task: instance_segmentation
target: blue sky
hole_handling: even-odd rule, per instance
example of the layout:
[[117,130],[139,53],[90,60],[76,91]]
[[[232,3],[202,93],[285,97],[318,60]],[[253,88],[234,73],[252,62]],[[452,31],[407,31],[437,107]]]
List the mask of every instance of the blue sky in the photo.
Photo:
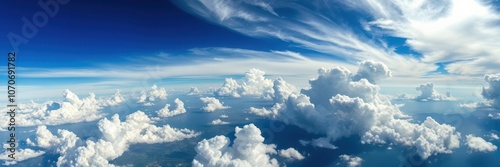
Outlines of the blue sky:
[[[20,86],[26,86],[26,90],[53,89],[70,88],[79,93],[91,91],[96,92],[118,88],[130,88],[146,80],[185,88],[198,84],[217,83],[208,81],[236,75],[255,67],[267,72],[271,76],[282,76],[291,80],[302,80],[298,85],[306,85],[305,79],[309,79],[317,68],[343,65],[353,70],[359,61],[370,59],[386,63],[393,72],[393,78],[381,85],[406,85],[413,88],[418,83],[433,82],[472,87],[481,86],[483,74],[496,72],[499,64],[497,51],[499,34],[498,1],[408,1],[378,1],[371,3],[364,1],[293,1],[289,2],[249,0],[243,1],[202,0],[182,1],[150,0],[146,1],[128,0],[117,2],[73,0],[59,6],[59,10],[54,17],[49,17],[47,24],[38,28],[36,35],[18,47],[20,75]],[[2,52],[6,53],[12,49],[7,33],[22,35],[24,17],[31,21],[35,13],[43,10],[36,1],[9,1],[2,2],[0,16],[6,24],[0,27],[0,32],[5,35],[0,42]],[[152,76],[147,79],[143,76]]]
[[[498,0],[178,0],[123,0],[119,1],[75,0],[7,0],[0,3],[1,32],[0,52],[17,51],[16,90],[18,101],[16,122],[20,164],[103,166],[129,164],[144,166],[148,164],[189,165],[193,166],[233,164],[237,166],[293,166],[358,165],[392,166],[396,164],[436,166],[480,165],[498,165],[500,102],[500,5]],[[56,3],[57,12],[48,12],[40,2]],[[8,141],[10,130],[0,130],[0,140]],[[11,115],[0,115],[0,121],[11,121]],[[6,165],[18,162],[0,158]],[[7,67],[3,65],[0,70],[5,76]],[[11,43],[14,37],[24,43]],[[381,157],[396,157],[391,162]],[[11,108],[3,106],[0,110],[7,112]],[[7,77],[1,77],[0,82],[7,83]],[[25,29],[32,25],[37,30]],[[0,94],[8,94],[2,88]]]

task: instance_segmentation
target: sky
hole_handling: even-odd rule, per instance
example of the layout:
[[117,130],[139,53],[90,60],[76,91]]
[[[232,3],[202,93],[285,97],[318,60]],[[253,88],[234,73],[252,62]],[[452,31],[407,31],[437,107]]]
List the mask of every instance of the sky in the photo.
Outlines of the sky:
[[[64,4],[59,4],[52,17],[35,1],[8,1],[2,3],[0,16],[5,24],[0,29],[4,37],[0,41],[4,53],[17,49],[18,54],[19,86],[30,92],[39,91],[33,94],[21,96],[55,96],[61,87],[70,88],[79,94],[91,91],[112,93],[111,88],[130,88],[139,83],[154,83],[171,85],[176,88],[189,87],[194,83],[208,86],[217,86],[213,80],[239,75],[252,67],[266,71],[268,76],[281,76],[301,86],[308,86],[303,80],[314,77],[311,72],[320,67],[329,67],[335,64],[354,69],[360,61],[370,59],[383,62],[393,71],[392,80],[382,82],[382,86],[403,86],[412,87],[429,82],[456,87],[480,87],[484,85],[482,79],[485,74],[496,72],[500,63],[498,58],[499,18],[499,2],[495,0],[483,1],[472,0],[460,1],[320,1],[261,1],[257,0],[231,1],[216,0],[212,1],[195,0],[185,1],[150,0],[146,1],[128,0],[117,2],[110,2],[72,0]],[[46,24],[35,26],[37,32],[26,37],[26,24],[33,24],[33,18],[44,21],[44,17],[38,17],[40,13],[47,16]],[[24,38],[26,42],[13,45],[12,33]]]
[[[85,0],[7,0],[0,3],[0,33],[0,53],[16,52],[16,96],[18,104],[16,115],[18,160],[7,159],[8,151],[0,152],[2,165],[82,166],[147,165],[212,166],[367,166],[423,165],[432,166],[485,166],[498,164],[500,91],[500,2],[496,0],[270,0],[135,0],[109,1]],[[0,140],[6,141],[10,132],[7,123],[0,127]],[[11,115],[2,114],[0,122],[11,122]],[[7,66],[0,66],[0,72],[7,73]],[[3,105],[0,111],[7,112],[10,108]],[[386,162],[385,156],[398,157]],[[0,82],[7,83],[7,77],[1,77]],[[416,162],[408,158],[419,157]],[[8,94],[3,88],[0,94]]]

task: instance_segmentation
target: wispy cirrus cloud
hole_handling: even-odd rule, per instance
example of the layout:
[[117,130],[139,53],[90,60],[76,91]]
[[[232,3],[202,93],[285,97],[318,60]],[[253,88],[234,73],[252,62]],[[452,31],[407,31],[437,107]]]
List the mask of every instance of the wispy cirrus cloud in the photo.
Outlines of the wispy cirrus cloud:
[[[347,18],[342,18],[343,14],[353,11],[343,10],[333,6],[346,5],[340,2],[323,1],[307,2],[289,1],[285,2],[279,1],[265,1],[273,10],[276,14],[271,13],[267,8],[259,8],[254,5],[240,1],[201,1],[177,1],[178,5],[186,10],[207,20],[224,26],[249,36],[260,37],[268,37],[277,38],[294,44],[299,47],[308,49],[329,55],[333,57],[343,59],[351,63],[366,59],[374,59],[385,63],[392,67],[406,67],[404,68],[397,68],[393,71],[399,71],[399,75],[407,75],[420,76],[430,71],[433,71],[438,67],[433,64],[423,62],[419,59],[409,56],[404,56],[396,53],[393,48],[388,47],[373,35],[367,35],[363,32],[361,23],[346,23]],[[243,19],[238,15],[242,13],[251,13],[256,17],[262,18],[257,20],[249,19]],[[223,8],[234,13],[231,18],[221,14],[220,8]],[[264,1],[257,1],[263,3]]]
[[454,0],[428,1],[424,0],[414,1],[368,1],[359,0],[361,1],[346,1],[346,4],[354,9],[365,12],[374,17],[374,19],[368,23],[371,32],[400,37],[407,38],[406,43],[409,47],[423,55],[422,62],[427,63],[452,62],[445,68],[451,73],[463,75],[480,75],[495,72],[500,63],[498,59],[498,55],[500,44],[495,41],[500,41],[500,13],[495,9],[495,5],[493,1],[470,0]]
[[[434,73],[438,71],[437,63],[448,63],[443,69],[452,74],[472,76],[476,78],[481,75],[494,72],[500,64],[498,59],[500,31],[500,15],[492,1],[464,0],[420,0],[416,1],[406,0],[373,1],[369,0],[339,1],[262,1],[256,0],[251,3],[244,1],[214,1],[194,0],[192,1],[176,1],[178,5],[185,10],[213,23],[221,25],[249,36],[277,38],[297,46],[343,59],[351,63],[366,59],[372,59],[383,62],[389,66],[393,67],[395,78],[406,76],[417,77],[429,77],[429,73]],[[416,53],[398,53],[385,37],[395,37],[404,39],[403,45]],[[266,6],[265,8],[255,5],[257,2]],[[244,17],[250,13],[254,19]],[[442,77],[438,75],[433,77]]]

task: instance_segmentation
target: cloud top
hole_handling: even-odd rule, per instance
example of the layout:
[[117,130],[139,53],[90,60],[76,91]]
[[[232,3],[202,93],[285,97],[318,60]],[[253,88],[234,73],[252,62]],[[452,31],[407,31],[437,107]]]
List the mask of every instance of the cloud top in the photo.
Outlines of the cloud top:
[[222,102],[221,102],[217,99],[213,97],[203,97],[199,99],[207,106],[204,106],[202,109],[207,112],[212,112],[216,110],[225,109],[231,108],[228,106],[224,106]]
[[232,146],[229,146],[230,142],[230,138],[223,136],[216,136],[210,139],[204,139],[198,143],[195,149],[197,154],[191,164],[196,167],[210,167],[233,166],[249,166],[272,167],[278,167],[278,161],[274,158],[269,157],[272,154],[277,154],[276,145],[263,143],[264,139],[261,135],[261,130],[252,124],[243,126],[243,128],[237,127],[235,129],[235,138]]

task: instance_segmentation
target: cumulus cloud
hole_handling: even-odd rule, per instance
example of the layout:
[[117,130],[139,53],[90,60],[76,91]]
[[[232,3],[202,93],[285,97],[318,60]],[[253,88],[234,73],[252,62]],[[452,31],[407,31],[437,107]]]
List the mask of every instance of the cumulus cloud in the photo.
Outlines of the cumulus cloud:
[[221,118],[229,118],[227,117],[229,116],[224,114],[219,117]]
[[163,108],[155,112],[157,113],[159,117],[170,117],[181,114],[186,113],[186,109],[184,107],[184,103],[180,100],[177,97],[174,101],[174,107],[176,107],[172,110],[169,109],[170,105],[171,104],[166,104]]
[[103,137],[95,141],[90,139],[84,142],[73,133],[66,130],[58,130],[58,134],[54,135],[44,126],[38,127],[34,141],[29,140],[28,144],[50,150],[60,154],[57,163],[58,166],[115,166],[108,162],[120,156],[128,149],[129,145],[139,143],[146,143],[150,144],[154,143],[171,142],[181,140],[198,136],[198,133],[188,129],[179,129],[173,128],[168,125],[160,127],[153,125],[151,120],[143,111],[138,111],[127,116],[124,122],[120,121],[119,117],[116,113],[109,121],[106,117],[98,122],[98,127]]
[[376,84],[379,80],[387,78],[392,77],[391,71],[389,69],[386,65],[380,62],[375,61],[371,60],[364,60],[359,63],[359,68],[356,75],[352,76],[354,81],[358,81],[363,78],[367,79],[370,83]]
[[217,119],[215,120],[214,120],[209,124],[214,125],[222,125],[229,124],[229,122],[222,121],[221,119]]
[[490,139],[491,140],[499,140],[500,138],[497,134],[492,133],[489,135]]
[[218,96],[228,96],[232,97],[251,96],[260,96],[264,98],[269,98],[274,93],[272,88],[273,84],[272,80],[264,78],[265,72],[254,68],[252,68],[245,73],[245,77],[241,83],[239,83],[235,80],[231,78],[226,78],[225,82],[222,87],[217,90],[214,94]]
[[106,100],[107,104],[107,105],[114,106],[115,106],[125,101],[125,100],[121,94],[121,91],[117,89],[114,95],[111,99]]
[[456,98],[452,97],[450,93],[448,92],[444,95],[437,92],[434,88],[434,84],[432,83],[429,83],[420,85],[416,88],[417,91],[421,91],[421,93],[419,96],[415,97],[416,100],[423,101],[445,101],[456,100]]
[[[332,145],[327,143],[333,142],[341,138],[359,134],[362,144],[387,144],[392,143],[415,147],[421,158],[426,159],[432,155],[440,153],[449,153],[460,146],[460,135],[452,125],[440,124],[429,116],[420,124],[416,124],[411,121],[410,117],[402,113],[397,105],[393,105],[389,99],[379,94],[380,88],[364,78],[359,78],[344,67],[335,67],[330,69],[322,68],[318,70],[318,77],[310,80],[310,89],[302,89],[300,93],[283,93],[289,96],[275,101],[281,101],[269,109],[250,108],[250,112],[282,121],[287,124],[293,124],[311,133],[324,135],[324,137],[310,141],[317,146],[323,145],[327,146]],[[378,76],[380,80],[388,75],[363,74],[367,76]],[[275,94],[291,91],[283,89],[275,89]],[[361,73],[367,73],[371,71],[363,69]],[[359,63],[363,66],[367,64]]]
[[481,93],[484,98],[492,101],[492,106],[498,108],[500,108],[500,73],[496,73],[498,74],[489,74],[485,75],[484,80],[488,83],[488,87],[483,87],[482,93]]
[[0,160],[6,161],[4,163],[4,165],[14,165],[18,163],[16,162],[24,161],[24,160],[40,156],[46,153],[43,151],[37,151],[27,148],[25,149],[17,149],[16,152],[15,156],[15,160],[13,160],[7,156],[12,153],[10,151],[6,151],[1,154],[0,155]]
[[343,162],[347,163],[347,166],[350,167],[357,167],[361,166],[361,162],[363,161],[362,158],[356,156],[352,156],[343,154],[344,155],[340,155],[339,157]]
[[[230,142],[230,138],[223,136],[216,136],[210,139],[205,139],[199,142],[195,148],[197,154],[192,162],[192,166],[199,167],[203,166],[208,167],[241,166],[278,167],[278,162],[275,158],[271,158],[271,155],[279,153],[276,150],[276,145],[272,144],[263,144],[264,137],[262,137],[260,129],[252,124],[243,126],[243,128],[237,127],[235,129],[235,138],[232,146],[229,146]],[[284,156],[289,156],[292,158],[301,158],[296,153],[296,149],[290,148],[292,149],[282,150]]]
[[186,94],[189,95],[199,95],[200,93],[199,89],[196,87],[191,87],[188,93]]
[[494,145],[490,142],[485,141],[484,139],[480,137],[475,137],[474,135],[468,134],[470,135],[466,135],[466,143],[465,143],[472,151],[483,152],[492,152],[497,150],[497,146]]
[[[36,103],[32,101],[24,104],[18,104],[18,109],[16,113],[16,123],[20,126],[52,125],[57,125],[69,123],[87,122],[96,120],[102,118],[105,114],[103,111],[105,107],[116,106],[124,102],[124,98],[121,95],[118,89],[114,95],[115,96],[96,99],[95,93],[89,93],[88,97],[81,99],[71,91],[67,89],[65,89],[62,94],[64,101],[49,101],[42,103]],[[0,115],[0,120],[7,122],[10,117],[7,115]],[[0,110],[7,112],[8,108],[3,108]],[[6,124],[1,126],[6,128]]]
[[[486,100],[486,101],[475,102],[471,103],[462,103],[458,105],[463,108],[489,108],[491,107],[496,108],[500,108],[500,73],[496,73],[498,74],[487,74],[484,76],[484,80],[488,85],[487,87],[483,87],[481,94]],[[490,114],[489,116],[493,118],[495,118],[495,116]]]
[[199,99],[207,105],[202,108],[202,109],[207,112],[212,112],[216,110],[223,109],[231,108],[228,106],[224,106],[222,102],[221,102],[217,99],[213,97],[203,97]]
[[153,102],[157,99],[166,99],[168,94],[166,92],[165,88],[159,88],[155,85],[154,84],[151,88],[151,89],[148,94],[144,91],[142,91],[138,101],[138,103],[142,103]]
[[280,156],[289,160],[303,160],[305,157],[296,150],[293,148],[287,148],[289,149],[285,149],[279,150],[279,156]]

